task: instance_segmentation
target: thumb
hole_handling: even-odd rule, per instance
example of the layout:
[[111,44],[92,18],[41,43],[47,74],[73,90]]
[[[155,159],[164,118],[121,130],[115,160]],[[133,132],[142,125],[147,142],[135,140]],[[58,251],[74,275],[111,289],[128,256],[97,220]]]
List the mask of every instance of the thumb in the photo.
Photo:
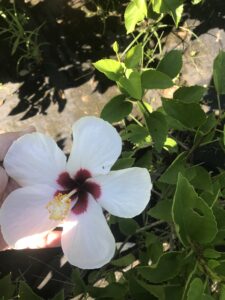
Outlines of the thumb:
[[6,154],[9,148],[14,141],[25,134],[34,132],[35,130],[36,129],[32,126],[22,131],[17,132],[13,132],[5,133],[0,135],[0,161],[3,161]]
[[5,193],[8,182],[8,177],[6,172],[1,166],[0,168],[0,206],[1,206],[3,199],[3,197]]

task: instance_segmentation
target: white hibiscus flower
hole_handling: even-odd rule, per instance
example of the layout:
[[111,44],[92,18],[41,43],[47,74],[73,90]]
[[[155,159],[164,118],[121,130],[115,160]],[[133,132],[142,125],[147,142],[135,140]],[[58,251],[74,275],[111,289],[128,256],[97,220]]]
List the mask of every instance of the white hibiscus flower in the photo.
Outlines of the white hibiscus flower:
[[95,117],[84,117],[73,124],[73,144],[71,153],[68,161],[53,139],[41,133],[33,133],[24,135],[12,144],[4,160],[4,166],[7,172],[21,187],[10,194],[4,202],[1,208],[0,223],[3,236],[8,245],[15,248],[20,240],[50,231],[60,224],[63,224],[63,231],[61,241],[63,252],[71,264],[81,268],[88,269],[99,268],[111,260],[115,251],[115,241],[104,216],[102,208],[115,216],[131,218],[139,214],[143,211],[150,199],[151,183],[149,172],[143,168],[132,168],[116,171],[109,171],[120,155],[122,146],[121,138],[115,129],[107,122]]

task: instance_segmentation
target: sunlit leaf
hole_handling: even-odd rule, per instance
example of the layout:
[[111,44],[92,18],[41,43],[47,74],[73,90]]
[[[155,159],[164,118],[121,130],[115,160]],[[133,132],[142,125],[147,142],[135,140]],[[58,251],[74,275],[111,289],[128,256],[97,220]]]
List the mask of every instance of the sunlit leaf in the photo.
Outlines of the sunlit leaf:
[[125,59],[125,64],[127,68],[134,68],[138,66],[142,58],[142,46],[143,45],[139,44],[130,49],[127,53]]
[[124,17],[125,21],[125,26],[128,34],[134,31],[136,24],[144,19],[147,15],[147,7],[146,0],[132,0],[128,5],[126,8]]
[[142,89],[141,81],[141,77],[140,73],[136,71],[132,71],[129,75],[130,76],[126,77],[124,76],[119,79],[118,83],[128,94],[131,97],[138,100],[141,100],[143,92]]
[[123,72],[123,68],[121,63],[115,60],[111,59],[102,59],[98,61],[94,63],[93,62],[94,67],[99,71],[103,73],[110,79],[114,81],[118,81],[121,76]]

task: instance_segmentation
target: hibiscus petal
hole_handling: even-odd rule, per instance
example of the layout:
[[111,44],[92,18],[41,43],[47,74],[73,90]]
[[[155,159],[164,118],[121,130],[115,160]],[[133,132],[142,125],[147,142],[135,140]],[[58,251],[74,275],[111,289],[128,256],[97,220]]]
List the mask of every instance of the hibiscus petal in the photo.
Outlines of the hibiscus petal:
[[112,166],[120,155],[122,146],[121,138],[115,129],[107,122],[101,119],[94,117],[84,117],[74,123],[73,128],[73,137],[74,141],[72,149],[71,154],[68,161],[68,170],[73,177],[77,171],[81,169],[85,169],[95,175],[100,174],[104,174],[108,173]]
[[97,200],[101,206],[112,214],[116,216],[127,218],[131,218],[141,213],[149,202],[152,185],[151,180],[149,173],[147,169],[135,167],[117,171],[113,171],[106,175],[98,176],[88,180],[96,183],[100,186],[101,192],[100,196]]
[[62,151],[59,148],[53,139],[40,133],[31,133],[23,136],[14,142],[7,153],[4,162],[4,166],[6,170],[10,177],[11,177],[22,186],[38,184],[47,184],[52,186],[57,187],[56,181],[59,174],[65,171],[66,161],[66,157]]
[[37,186],[32,186],[20,188],[14,191],[6,198],[1,207],[0,212],[0,220],[1,230],[4,238],[8,245],[15,248],[17,241],[19,244],[19,240],[29,237],[36,234],[39,234],[54,228],[58,225],[58,222],[49,219],[49,215],[48,211],[46,207],[47,203],[54,197],[55,189],[45,185],[35,185]]
[[99,268],[110,261],[114,254],[115,250],[115,241],[113,236],[108,225],[104,216],[101,208],[92,197],[93,196],[89,195],[88,204],[86,212],[78,215],[71,214],[70,218],[66,224],[64,225],[62,237],[62,247],[63,251],[69,262],[73,265],[83,269],[92,269]]

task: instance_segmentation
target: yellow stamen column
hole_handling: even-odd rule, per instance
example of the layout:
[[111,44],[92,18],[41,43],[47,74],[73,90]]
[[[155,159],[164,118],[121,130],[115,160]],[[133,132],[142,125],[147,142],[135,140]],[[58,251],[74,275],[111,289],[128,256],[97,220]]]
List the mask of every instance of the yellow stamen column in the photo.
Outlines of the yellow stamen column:
[[70,194],[65,194],[59,193],[55,196],[53,200],[49,201],[45,208],[47,208],[49,213],[49,217],[51,220],[62,221],[67,217],[69,212],[71,208],[71,203],[72,201],[70,197],[76,193],[76,190],[74,190],[69,193]]

